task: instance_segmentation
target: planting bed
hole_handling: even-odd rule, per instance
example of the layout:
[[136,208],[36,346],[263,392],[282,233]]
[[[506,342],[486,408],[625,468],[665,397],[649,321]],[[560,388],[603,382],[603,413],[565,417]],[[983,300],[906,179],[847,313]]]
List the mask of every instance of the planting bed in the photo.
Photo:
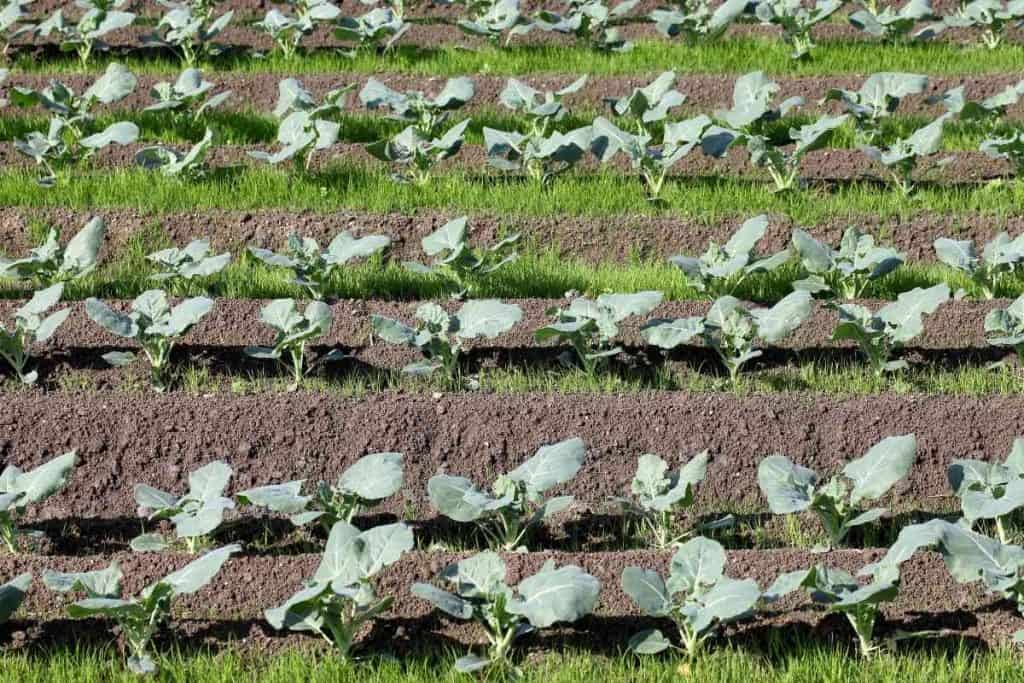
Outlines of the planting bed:
[[[905,35],[879,39],[849,18],[874,3],[847,2],[795,41],[747,10],[716,35],[667,39],[647,16],[664,3],[643,0],[613,20],[633,51],[601,50],[602,35],[534,29],[510,40],[469,36],[455,24],[477,14],[463,3],[378,4],[408,27],[390,48],[338,39],[332,19],[316,19],[292,55],[256,24],[268,11],[301,12],[304,3],[224,0],[211,16],[235,10],[217,53],[199,54],[195,65],[228,99],[208,111],[150,112],[157,84],[178,79],[183,51],[149,40],[165,10],[150,0],[130,0],[117,9],[137,15],[88,52],[32,30],[11,37],[0,97],[0,466],[0,592],[0,681],[70,651],[111,661],[102,673],[173,671],[173,657],[238,656],[252,672],[292,654],[343,661],[356,680],[382,680],[391,655],[412,681],[415,661],[455,663],[469,677],[529,676],[565,655],[629,666],[638,655],[674,664],[669,677],[690,677],[723,657],[753,655],[768,681],[806,644],[846,658],[968,657],[973,665],[1019,655],[1024,616],[1024,355],[1024,93],[1020,17],[1010,19],[997,47],[980,26],[952,27],[925,41],[914,33],[958,11],[960,2],[937,0]],[[153,253],[205,239],[214,258],[160,280]],[[512,110],[513,79],[553,92],[587,75],[580,88]],[[59,8],[74,25],[83,9],[58,0],[25,4],[23,22],[40,23]],[[897,72],[859,103],[824,99],[831,88],[856,91],[876,72]],[[519,24],[586,4],[519,0]],[[113,565],[124,577],[115,588],[91,574],[63,579],[53,572],[95,572]],[[493,140],[527,135],[525,162]],[[811,275],[826,278],[836,298],[800,289]],[[94,101],[63,101],[56,80],[80,96],[96,83]],[[465,133],[435,160],[428,159],[467,118]],[[340,16],[363,16],[373,7],[342,0]],[[371,109],[372,79],[394,90]],[[293,234],[317,240],[302,256],[288,241]],[[702,265],[676,268],[669,258],[704,255]],[[1017,146],[999,157],[990,147],[1016,135]],[[394,160],[411,144],[419,155],[408,165]],[[162,153],[163,172],[136,162]],[[353,86],[336,104],[330,91]]]

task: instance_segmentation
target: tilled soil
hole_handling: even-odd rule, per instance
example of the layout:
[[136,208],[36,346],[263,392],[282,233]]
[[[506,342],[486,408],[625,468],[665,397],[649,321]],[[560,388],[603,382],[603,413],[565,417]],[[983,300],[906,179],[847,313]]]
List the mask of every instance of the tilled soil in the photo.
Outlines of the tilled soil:
[[[927,99],[962,85],[971,99],[979,100],[1002,91],[1020,80],[1019,74],[998,74],[930,77],[927,92],[901,100],[898,112],[902,115],[936,116],[945,111],[940,103],[930,104]],[[271,113],[278,99],[278,83],[286,76],[272,73],[217,73],[205,75],[222,90],[232,90],[234,94],[223,106],[230,108]],[[679,68],[676,89],[688,97],[682,111],[712,113],[715,109],[731,107],[735,75],[687,74]],[[780,88],[776,101],[793,96],[804,96],[809,110],[842,113],[841,104],[834,102],[817,105],[818,101],[832,88],[858,90],[867,74],[818,76],[774,77]],[[632,89],[647,85],[659,72],[624,76],[592,76],[581,91],[565,98],[568,108],[606,109],[605,98],[629,94]],[[475,96],[463,111],[469,112],[482,107],[501,109],[499,97],[507,82],[506,76],[471,74],[475,84]],[[446,77],[380,73],[371,75],[395,90],[419,90],[435,94],[443,87]],[[371,74],[303,74],[299,79],[317,98],[329,90],[354,82],[361,89]],[[131,96],[110,107],[114,109],[137,109],[151,104],[149,89],[157,81],[167,81],[168,77],[139,76],[139,86]],[[522,75],[521,79],[537,89],[552,90],[566,86],[582,74],[560,74]],[[0,90],[5,94],[10,87],[44,88],[52,77],[39,74],[12,74]],[[91,75],[61,75],[59,80],[80,93],[96,79]],[[1007,108],[1007,118],[1018,119],[1024,116],[1024,102]],[[349,101],[349,109],[365,111],[354,96]]]
[[140,481],[167,491],[184,490],[188,473],[215,458],[229,462],[235,473],[228,493],[260,485],[297,479],[332,481],[358,458],[370,452],[395,451],[405,454],[405,486],[381,511],[427,520],[434,515],[426,493],[426,481],[438,471],[467,476],[484,485],[532,455],[539,446],[578,435],[586,441],[588,456],[578,476],[566,488],[584,504],[598,505],[627,492],[640,453],[656,452],[675,465],[706,448],[714,456],[697,497],[704,505],[765,507],[756,480],[756,466],[767,454],[782,453],[826,477],[888,435],[915,433],[919,457],[908,478],[895,486],[892,502],[901,510],[955,506],[946,478],[946,466],[956,458],[1004,459],[1014,438],[1024,432],[1024,405],[1020,397],[878,396],[837,399],[810,394],[749,395],[652,392],[626,396],[527,394],[508,395],[375,393],[359,399],[307,392],[230,397],[140,393],[29,394],[8,395],[0,420],[0,456],[5,463],[29,468],[76,448],[81,459],[66,489],[30,510],[35,520],[64,520],[72,527],[90,519],[133,518],[137,512],[131,488]]
[[[995,179],[1015,177],[1015,169],[1007,160],[992,158],[979,151],[955,151],[922,159],[912,176],[915,182],[925,182],[933,186],[974,185]],[[887,170],[856,149],[824,149],[807,153],[800,165],[800,179],[811,184],[809,189],[827,192],[831,184],[860,180],[878,182],[880,189],[890,176]],[[751,166],[747,151],[736,146],[721,159],[693,152],[674,166],[668,176],[673,179],[729,177],[768,182],[771,178],[766,170]],[[468,172],[477,183],[511,177],[489,167],[485,146],[467,142],[456,155],[436,165],[431,172],[442,173],[456,169]],[[342,143],[312,158],[311,171],[323,170],[331,163],[339,161],[370,169],[388,168],[385,164],[372,156],[362,144]],[[249,156],[250,151],[276,152],[277,148],[265,145],[220,145],[212,148],[205,159],[212,169],[239,166],[260,166],[264,163]],[[125,146],[111,146],[97,153],[90,161],[94,166],[105,169],[117,169],[134,166],[138,151],[153,144],[136,143]],[[620,154],[603,165],[596,156],[588,155],[576,166],[579,171],[590,172],[606,168],[636,177],[628,158]],[[0,166],[35,168],[35,161],[16,150],[14,142],[0,143]],[[164,145],[181,153],[187,152],[187,145]],[[637,177],[635,191],[638,195],[644,191]],[[289,164],[281,164],[280,169],[289,170]],[[519,178],[528,183],[525,175],[519,174]],[[772,186],[768,184],[764,189],[767,193]],[[400,171],[401,167],[394,165],[393,170]]]
[[[205,210],[155,215],[132,209],[47,209],[0,207],[0,243],[7,254],[18,255],[34,246],[27,227],[30,220],[61,228],[63,240],[69,239],[92,215],[103,215],[108,226],[101,260],[110,260],[143,227],[157,225],[177,245],[201,237],[209,240],[215,249],[239,252],[249,247],[280,249],[293,231],[325,244],[344,229],[358,235],[379,234],[391,236],[390,258],[401,261],[422,259],[421,239],[461,213],[426,209],[412,213],[370,213],[345,209],[324,214],[308,211],[267,210],[253,211]],[[682,253],[703,253],[711,240],[721,244],[727,241],[747,215],[710,223],[698,217],[629,215],[600,217],[576,216],[539,217],[511,215],[472,214],[469,227],[471,242],[489,244],[505,233],[521,232],[522,240],[538,251],[555,250],[558,254],[592,263],[627,263],[638,257],[660,260]],[[802,227],[817,238],[837,245],[847,227],[854,225],[905,254],[909,262],[935,262],[934,241],[938,236],[987,242],[1004,229],[1014,236],[1024,231],[1024,216],[949,215],[915,211],[911,217],[885,219],[874,215],[833,217],[813,226],[797,226],[785,215],[771,215],[769,228],[759,247],[769,253],[787,247],[793,227]]]
[[[894,603],[885,605],[876,634],[882,637],[895,630],[949,629],[946,636],[993,648],[1005,644],[1022,623],[1012,606],[974,585],[955,584],[937,554],[922,553],[903,565],[903,589]],[[285,601],[316,568],[318,556],[295,557],[235,557],[227,563],[212,584],[195,595],[184,597],[175,606],[176,615],[192,620],[205,619],[249,631],[231,647],[273,649],[303,641],[298,637],[286,638],[273,634],[262,621],[263,610]],[[667,572],[669,553],[637,552],[571,554],[539,553],[505,555],[510,585],[537,571],[546,560],[554,559],[558,565],[577,564],[601,581],[602,591],[595,615],[569,627],[558,627],[521,643],[526,651],[538,645],[550,650],[571,645],[601,652],[614,652],[624,648],[627,638],[639,629],[665,625],[641,616],[634,603],[620,588],[621,570],[632,565]],[[382,573],[377,586],[381,595],[395,595],[395,608],[364,634],[363,643],[390,651],[422,648],[423,639],[455,645],[480,644],[484,637],[478,626],[436,615],[429,604],[409,593],[412,583],[431,580],[455,555],[411,553]],[[802,594],[793,594],[754,618],[727,628],[727,637],[758,640],[771,628],[794,630],[831,643],[847,643],[853,637],[843,620],[828,618]],[[865,564],[878,559],[879,551],[836,551],[825,554],[800,551],[730,551],[727,572],[730,576],[754,579],[765,589],[778,574],[820,563],[855,572]],[[102,558],[1,558],[4,577],[29,569],[38,575],[44,567],[67,571],[99,568],[115,558],[125,574],[126,594],[131,594],[186,562],[187,557],[121,554]],[[36,581],[22,611],[30,617],[25,630],[31,635],[38,620],[59,618],[68,597],[47,591]],[[194,622],[184,629],[195,631]]]

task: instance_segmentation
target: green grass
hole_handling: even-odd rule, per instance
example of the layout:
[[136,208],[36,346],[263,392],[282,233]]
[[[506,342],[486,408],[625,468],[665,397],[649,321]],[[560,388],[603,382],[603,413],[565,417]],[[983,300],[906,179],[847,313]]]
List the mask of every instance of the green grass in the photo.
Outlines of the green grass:
[[[967,75],[1015,73],[1024,59],[1024,46],[1008,41],[995,50],[939,42],[886,45],[856,41],[821,41],[813,52],[813,59],[803,61],[791,60],[789,47],[779,38],[731,38],[693,46],[669,40],[639,40],[631,52],[608,54],[571,46],[519,46],[503,49],[486,46],[470,51],[454,45],[435,47],[403,46],[385,56],[364,50],[352,60],[332,50],[319,50],[292,60],[283,59],[277,52],[260,59],[245,55],[227,57],[202,65],[211,70],[298,75],[317,73],[335,74],[341,84],[346,73],[404,73],[437,76],[471,74],[524,76],[543,73],[590,74],[596,76],[659,72],[674,66],[687,73],[738,74],[760,69],[777,76],[868,74],[879,71],[905,71],[939,75],[948,74]],[[39,73],[81,73],[83,68],[74,56],[41,60],[22,55],[13,64],[12,80],[18,72]],[[121,61],[138,74],[170,75],[181,71],[181,64],[175,59],[132,56]],[[103,70],[109,58],[94,59],[85,70],[95,73]]]
[[882,220],[909,219],[922,210],[957,216],[981,215],[1012,216],[1024,202],[1024,183],[1012,182],[983,185],[947,185],[922,183],[914,196],[907,198],[891,186],[858,180],[779,194],[770,193],[770,183],[738,178],[705,177],[669,179],[663,192],[664,205],[654,205],[646,200],[638,178],[611,171],[566,175],[545,189],[522,179],[457,169],[438,174],[424,187],[397,184],[390,179],[383,165],[366,165],[338,159],[313,176],[292,175],[283,170],[255,167],[219,171],[204,180],[188,182],[135,169],[104,171],[75,169],[53,189],[38,187],[32,170],[8,169],[0,172],[0,206],[89,209],[100,208],[129,208],[155,213],[209,209],[246,210],[281,208],[327,212],[344,208],[375,212],[413,213],[420,209],[441,209],[470,213],[533,215],[577,215],[600,216],[627,214],[695,216],[707,221],[766,212],[784,213],[804,225],[835,217],[854,219],[868,214]]
[[[612,656],[579,650],[533,656],[523,667],[525,682],[562,683],[589,683],[595,680],[624,683],[697,680],[724,683],[837,683],[841,682],[888,683],[959,683],[971,681],[1023,681],[1024,675],[1018,655],[1007,648],[985,653],[950,645],[930,651],[921,649],[899,654],[884,654],[866,661],[845,650],[800,637],[784,636],[779,632],[756,650],[727,645],[714,648],[696,664],[684,668],[682,659],[670,656],[640,658],[630,655]],[[154,681],[195,683],[347,683],[409,683],[470,680],[451,669],[457,653],[372,659],[347,665],[330,656],[290,651],[280,655],[247,656],[230,653],[174,654],[160,658],[161,669]],[[135,682],[138,678],[125,672],[114,648],[62,650],[49,654],[16,652],[0,655],[0,677],[20,683],[100,683]]]

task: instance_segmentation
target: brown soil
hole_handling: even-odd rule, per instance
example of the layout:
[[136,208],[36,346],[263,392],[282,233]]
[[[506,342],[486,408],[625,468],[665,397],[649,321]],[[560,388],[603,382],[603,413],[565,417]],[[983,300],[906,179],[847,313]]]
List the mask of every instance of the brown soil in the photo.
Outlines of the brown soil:
[[[175,628],[194,638],[198,620],[213,619],[205,633],[207,646],[226,646],[224,632],[242,631],[243,637],[230,645],[244,649],[275,650],[287,644],[309,645],[310,638],[276,636],[262,621],[263,609],[282,603],[316,567],[318,556],[296,557],[236,557],[229,561],[211,585],[196,595],[183,598],[175,607],[176,614],[189,620]],[[970,644],[993,647],[1006,644],[1021,622],[1011,606],[983,592],[979,586],[955,584],[938,556],[928,553],[915,557],[904,565],[903,590],[896,602],[887,605],[876,635],[882,636],[894,630],[949,629],[948,638],[963,638]],[[639,614],[633,601],[618,587],[622,569],[632,565],[667,571],[669,554],[644,552],[582,554],[538,553],[505,555],[512,584],[533,573],[550,557],[559,564],[578,564],[599,579],[603,589],[595,615],[572,626],[555,628],[521,642],[522,650],[580,647],[598,652],[618,652],[630,635],[638,630],[660,624]],[[412,553],[384,572],[378,582],[380,593],[396,596],[394,610],[375,624],[363,640],[372,650],[403,651],[422,649],[424,641],[464,647],[484,640],[478,626],[436,615],[428,604],[408,593],[413,582],[430,580],[457,555]],[[844,620],[828,618],[802,594],[794,594],[756,617],[726,629],[726,636],[756,643],[777,627],[831,644],[848,644],[853,636]],[[840,551],[823,554],[794,551],[730,552],[729,575],[755,579],[763,589],[780,573],[821,563],[854,571],[879,557],[877,552]],[[75,570],[98,568],[117,558],[126,576],[126,592],[130,594],[186,562],[185,556],[121,555],[101,558],[3,558],[0,563],[5,576],[30,569],[37,574],[44,568]],[[68,598],[47,591],[36,581],[22,611],[34,621],[15,623],[41,640],[54,637],[40,620],[58,618]]]
[[595,505],[626,492],[639,454],[655,451],[675,463],[705,448],[714,455],[698,500],[764,508],[756,480],[756,466],[767,454],[783,453],[827,477],[886,435],[916,433],[919,458],[909,477],[895,488],[894,502],[901,509],[935,508],[940,498],[952,506],[944,469],[955,458],[1004,458],[1014,437],[1024,432],[1020,397],[877,396],[840,399],[798,393],[747,396],[654,392],[623,396],[527,394],[507,395],[374,393],[360,399],[310,393],[239,396],[156,395],[143,393],[21,393],[7,396],[0,420],[0,455],[6,463],[29,468],[75,447],[81,460],[67,488],[31,510],[37,520],[66,520],[72,527],[92,518],[132,518],[136,513],[131,488],[140,481],[170,492],[184,488],[187,473],[214,459],[225,459],[236,472],[229,491],[293,479],[332,480],[358,457],[374,451],[404,452],[406,486],[384,510],[423,519],[434,516],[425,491],[427,479],[439,471],[468,476],[482,484],[513,468],[543,444],[578,435],[587,441],[588,459],[569,489],[585,505]]
[[[105,209],[89,212],[79,210],[0,207],[0,242],[8,254],[20,254],[33,246],[27,227],[29,221],[38,221],[61,228],[66,240],[95,213],[104,216],[108,225],[103,260],[121,252],[126,242],[144,226],[157,225],[173,242],[182,244],[199,236],[209,239],[215,248],[239,252],[247,247],[280,248],[292,231],[316,238],[323,245],[344,229],[357,234],[386,234],[392,238],[391,258],[402,261],[422,258],[420,239],[458,215],[451,212],[425,209],[414,214],[391,213],[376,214],[347,209],[326,214],[280,210],[242,211],[210,210],[154,215],[131,209]],[[539,251],[554,250],[560,254],[592,263],[626,263],[637,257],[661,260],[680,253],[701,253],[711,240],[725,243],[745,217],[708,223],[698,217],[664,216],[611,216],[598,218],[583,216],[534,217],[512,215],[476,214],[471,218],[471,241],[491,244],[503,232],[521,232],[523,240]],[[834,217],[814,226],[804,226],[816,237],[837,245],[846,227],[856,225],[906,254],[909,262],[935,262],[933,240],[943,236],[987,242],[1003,229],[1013,235],[1024,231],[1024,216],[993,217],[978,215],[950,216],[919,211],[909,218],[882,219],[877,216]],[[759,248],[768,253],[786,247],[794,224],[784,215],[772,215],[769,229]]]

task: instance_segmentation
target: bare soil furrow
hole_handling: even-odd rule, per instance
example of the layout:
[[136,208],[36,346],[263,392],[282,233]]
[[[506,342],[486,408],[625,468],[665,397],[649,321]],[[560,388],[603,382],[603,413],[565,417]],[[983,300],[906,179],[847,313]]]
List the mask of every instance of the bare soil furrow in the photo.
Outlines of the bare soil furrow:
[[1024,402],[1019,396],[977,398],[881,394],[876,396],[839,399],[810,394],[748,395],[654,392],[619,396],[530,394],[501,395],[380,392],[358,399],[306,392],[241,396],[142,393],[22,393],[6,396],[0,420],[0,459],[25,469],[75,447],[81,460],[67,488],[31,510],[35,520],[78,520],[131,517],[137,514],[131,488],[140,481],[170,492],[184,488],[188,472],[214,459],[225,459],[236,471],[229,491],[296,479],[333,480],[359,457],[371,452],[392,451],[405,453],[405,487],[383,510],[424,519],[434,516],[426,494],[426,481],[439,471],[471,477],[483,485],[522,462],[541,445],[578,435],[587,442],[587,461],[568,489],[584,504],[597,505],[626,492],[640,454],[653,451],[677,463],[706,448],[714,455],[697,500],[765,508],[756,481],[756,466],[767,455],[780,452],[828,477],[887,435],[915,433],[919,457],[908,478],[895,487],[892,502],[901,510],[936,508],[941,501],[954,508],[945,468],[956,458],[1004,459],[1014,438],[1024,432]]

